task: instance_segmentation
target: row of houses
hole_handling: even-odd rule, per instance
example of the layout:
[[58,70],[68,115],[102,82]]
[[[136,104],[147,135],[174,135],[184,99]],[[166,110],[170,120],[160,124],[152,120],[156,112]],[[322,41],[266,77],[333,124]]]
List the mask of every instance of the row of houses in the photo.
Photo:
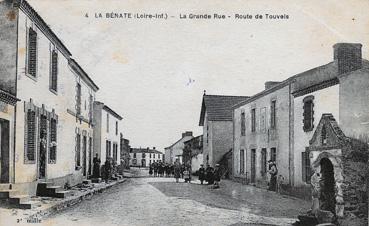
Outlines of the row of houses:
[[[338,43],[333,46],[333,61],[290,77],[283,81],[271,81],[265,82],[265,89],[258,93],[250,96],[232,96],[210,95],[204,93],[202,103],[199,125],[203,127],[203,164],[213,166],[218,163],[230,162],[228,171],[233,179],[250,183],[258,186],[265,187],[269,181],[267,161],[271,160],[276,163],[278,170],[278,181],[285,190],[291,194],[311,198],[311,176],[315,173],[325,179],[324,186],[332,188],[333,196],[336,210],[330,210],[339,216],[343,216],[343,208],[357,210],[358,206],[367,206],[366,193],[367,163],[368,157],[369,111],[368,101],[369,95],[369,62],[362,58],[362,45],[355,43]],[[359,153],[360,158],[353,160],[349,153]],[[361,145],[353,145],[357,140]],[[359,213],[367,215],[363,209]],[[230,161],[223,161],[226,157]]]
[[0,46],[2,58],[0,65],[0,160],[0,191],[6,191],[9,187],[22,193],[32,196],[36,194],[38,184],[47,182],[62,186],[66,184],[72,186],[80,183],[92,175],[93,159],[97,154],[103,164],[109,156],[119,165],[122,161],[126,168],[129,163],[129,141],[123,138],[122,131],[122,117],[115,111],[105,104],[96,100],[96,94],[99,88],[85,71],[72,56],[69,50],[26,0],[0,1]]
[[164,162],[164,154],[156,149],[154,146],[151,150],[149,147],[145,148],[131,148],[129,154],[130,154],[130,158],[129,165],[135,167],[149,167],[152,163],[159,162]]

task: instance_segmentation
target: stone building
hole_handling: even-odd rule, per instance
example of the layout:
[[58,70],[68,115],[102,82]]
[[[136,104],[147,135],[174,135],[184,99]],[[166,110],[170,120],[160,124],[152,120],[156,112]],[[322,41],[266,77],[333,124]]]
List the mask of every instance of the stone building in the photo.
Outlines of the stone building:
[[197,171],[200,167],[201,164],[203,164],[203,152],[202,148],[203,142],[203,136],[201,135],[196,137],[195,137],[188,141],[184,142],[183,156],[183,162],[187,165],[191,165],[191,168],[193,172]]
[[168,147],[165,148],[165,162],[171,164],[172,164],[178,159],[180,163],[183,163],[183,156],[184,142],[185,142],[193,138],[193,134],[191,131],[187,131],[183,133],[182,132],[182,137],[174,143]]
[[123,135],[121,132],[120,141],[120,154],[123,165],[122,167],[125,169],[129,169],[130,157],[130,152],[131,146],[130,148],[129,140],[124,138],[123,139]]
[[276,161],[282,191],[309,199],[310,195],[310,165],[309,156],[306,150],[312,137],[317,124],[317,119],[325,113],[330,113],[336,118],[342,130],[351,137],[363,140],[367,139],[368,124],[367,124],[369,112],[368,106],[364,104],[365,98],[369,95],[367,87],[369,87],[369,62],[361,57],[361,44],[349,43],[339,43],[333,46],[333,61],[329,63],[295,75],[281,82],[266,82],[265,90],[234,106],[234,153],[234,171],[235,177],[247,177],[249,181],[261,185],[266,185],[268,178],[266,171],[266,161],[271,160]]
[[[368,144],[357,139],[348,137],[343,133],[333,115],[331,114],[323,114],[317,126],[307,149],[309,159],[311,163],[313,177],[312,188],[316,204],[313,207],[312,212],[317,218],[319,223],[327,223],[326,221],[334,221],[336,217],[340,225],[367,225],[368,213],[368,202],[367,198],[368,186],[367,177],[369,168],[367,163],[369,155],[369,148]],[[321,218],[320,215],[331,216],[331,218]]]
[[204,93],[202,101],[201,111],[200,115],[199,126],[203,126],[203,156],[204,166],[209,165],[213,167],[221,160],[224,154],[225,154],[233,148],[233,137],[232,106],[237,104],[248,99],[248,97],[244,96],[233,96],[211,95],[207,95]]
[[149,167],[151,163],[158,162],[162,162],[164,161],[163,157],[163,153],[159,151],[154,147],[151,150],[148,146],[147,148],[131,148],[130,151],[130,166],[139,167]]
[[[11,96],[0,93],[8,98],[8,103],[14,104],[13,96],[20,100],[15,106],[4,106],[0,115],[10,122],[9,126],[11,131],[8,158],[3,160],[8,162],[9,176],[4,182],[13,183],[12,188],[23,194],[36,195],[37,184],[47,181],[62,186],[66,183],[73,185],[80,183],[87,177],[89,170],[89,157],[92,135],[92,105],[98,88],[83,69],[76,62],[67,48],[34,9],[25,1],[0,1],[0,27],[2,31],[0,35],[0,49],[4,55],[0,65],[1,70],[0,85],[7,88]],[[6,120],[2,128],[7,129]],[[9,115],[14,113],[13,117],[6,116],[4,112]],[[2,164],[4,167],[8,164]]]
[[121,123],[122,117],[112,109],[103,103],[95,100],[93,108],[94,110],[94,157],[97,153],[101,160],[101,164],[104,164],[108,157],[112,158],[113,162],[115,162],[117,166],[120,165],[121,155],[120,157],[121,150],[120,146],[121,142]]

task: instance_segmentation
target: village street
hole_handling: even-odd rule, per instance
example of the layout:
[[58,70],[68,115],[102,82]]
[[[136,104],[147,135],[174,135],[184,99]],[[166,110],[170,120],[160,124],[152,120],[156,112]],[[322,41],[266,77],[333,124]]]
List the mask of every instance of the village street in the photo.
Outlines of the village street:
[[229,181],[223,181],[220,189],[214,190],[205,185],[200,185],[197,180],[190,184],[184,183],[175,183],[174,178],[154,178],[142,177],[140,178],[131,178],[124,183],[116,186],[81,203],[44,220],[47,225],[128,225],[287,225],[294,222],[299,212],[305,210],[309,207],[309,203],[305,201],[282,196],[275,193]]

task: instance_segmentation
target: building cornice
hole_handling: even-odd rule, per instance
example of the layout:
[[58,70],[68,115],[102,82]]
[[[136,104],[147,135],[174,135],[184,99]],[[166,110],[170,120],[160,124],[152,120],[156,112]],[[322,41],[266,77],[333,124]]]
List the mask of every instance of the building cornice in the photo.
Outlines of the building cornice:
[[84,70],[74,59],[70,58],[68,61],[68,63],[72,70],[74,70],[82,79],[86,84],[92,88],[94,92],[96,92],[100,89],[99,88],[88,75]]
[[293,92],[292,94],[295,98],[301,96],[317,91],[323,89],[339,84],[339,79],[337,78],[333,78],[335,79],[327,80],[325,81],[315,85],[308,87],[304,89]]
[[20,100],[11,94],[2,90],[0,90],[0,101],[1,101],[8,104],[15,106],[17,101],[21,101]]

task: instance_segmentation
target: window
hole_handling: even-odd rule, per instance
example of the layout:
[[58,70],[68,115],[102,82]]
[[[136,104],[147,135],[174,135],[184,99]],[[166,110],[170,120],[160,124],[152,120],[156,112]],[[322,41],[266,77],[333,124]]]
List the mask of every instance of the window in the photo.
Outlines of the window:
[[29,109],[27,112],[26,119],[26,135],[27,133],[26,140],[26,160],[29,161],[35,161],[36,140],[36,115],[35,111]]
[[276,100],[273,100],[271,103],[271,109],[270,122],[270,126],[272,129],[276,128]]
[[267,169],[267,152],[266,148],[262,148],[261,153],[261,175],[264,176],[266,175]]
[[111,157],[111,141],[106,140],[106,158]]
[[207,139],[207,144],[209,141],[209,125],[207,123],[207,135],[206,133]]
[[136,153],[133,153],[133,158],[136,158]]
[[77,88],[76,95],[77,95],[76,99],[77,97],[76,102],[77,100],[76,105],[76,111],[77,115],[80,115],[81,113],[81,84],[79,83],[77,83],[77,87],[76,90]]
[[245,118],[245,112],[242,112],[241,115],[241,136],[245,136],[246,125]]
[[109,113],[107,113],[106,124],[106,131],[109,132]]
[[117,136],[118,134],[118,121],[116,121],[115,126],[115,132]]
[[261,132],[265,132],[266,130],[266,108],[264,107],[265,108],[261,108],[260,111],[260,130]]
[[89,98],[89,118],[90,122],[92,122],[93,116],[93,95],[90,95]]
[[245,150],[241,149],[243,150],[240,150],[240,174],[244,174],[245,172]]
[[146,154],[144,153],[142,153],[142,158],[146,158]]
[[51,119],[50,122],[50,142],[49,159],[49,163],[56,163],[56,159],[57,145],[57,120],[55,119]]
[[76,134],[76,146],[75,151],[76,149],[75,155],[76,155],[75,157],[76,169],[80,167],[81,165],[81,158],[80,154],[81,150],[81,136],[80,134]]
[[309,152],[303,152],[301,153],[302,165],[302,181],[308,183],[306,184],[310,184],[311,171],[310,164]]
[[50,89],[56,92],[57,92],[57,88],[58,72],[58,55],[56,50],[53,50],[51,54],[51,72],[50,85]]
[[313,107],[314,109],[314,102],[313,104],[314,97],[312,96],[308,96],[304,98],[303,103],[304,101],[303,110],[303,128],[305,132],[312,131],[314,126],[314,112]]
[[271,148],[270,153],[270,160],[274,162],[276,161],[276,148]]
[[252,109],[251,112],[251,131],[254,132],[256,131],[256,109]]
[[321,132],[321,143],[322,145],[326,145],[327,143],[327,134],[326,127],[323,125]]
[[150,152],[149,157],[150,159],[152,157]]
[[117,148],[118,150],[117,146],[118,146],[115,142],[113,145],[113,158],[117,163],[118,158],[117,157]]
[[27,69],[27,73],[32,76],[35,77],[36,77],[37,67],[37,33],[31,28],[29,28],[28,39],[28,50]]

